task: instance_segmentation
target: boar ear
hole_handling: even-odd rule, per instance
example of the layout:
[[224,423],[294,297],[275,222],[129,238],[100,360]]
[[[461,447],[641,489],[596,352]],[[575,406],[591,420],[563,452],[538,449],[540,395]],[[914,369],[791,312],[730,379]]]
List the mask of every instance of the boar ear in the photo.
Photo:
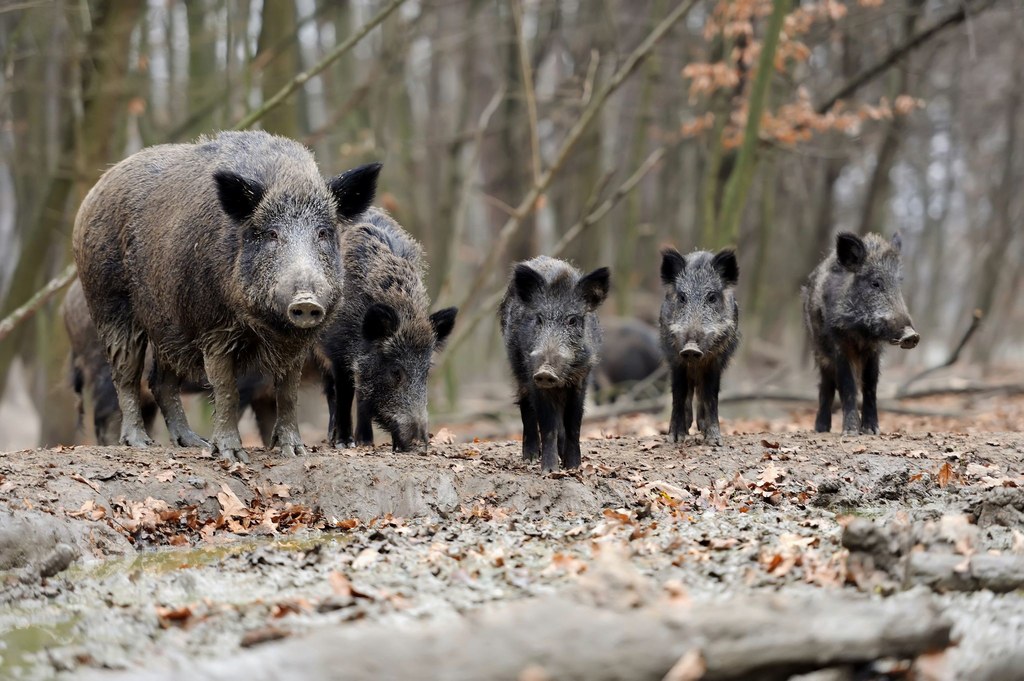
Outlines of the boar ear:
[[453,329],[458,310],[455,306],[437,311],[430,315],[430,322],[433,329],[436,341],[436,346],[441,347]]
[[861,238],[854,234],[847,232],[842,232],[837,235],[836,240],[836,252],[839,263],[845,268],[851,271],[856,271],[864,262],[866,258],[866,248]]
[[678,276],[685,268],[686,262],[684,257],[675,248],[666,248],[662,251],[661,278],[663,283],[667,285],[674,285]]
[[577,288],[586,302],[590,310],[596,309],[605,299],[609,291],[610,283],[610,273],[608,267],[601,267],[588,274],[581,278],[577,284]]
[[902,248],[902,239],[899,231],[892,236],[891,244],[894,250],[898,253],[900,253]]
[[545,280],[541,275],[526,264],[521,263],[516,265],[513,275],[513,283],[515,292],[518,298],[525,303],[529,303],[536,293],[545,286]]
[[362,328],[363,337],[370,341],[377,341],[385,339],[391,336],[396,332],[398,325],[398,315],[392,307],[379,303],[375,303],[368,308],[364,316]]
[[370,163],[349,170],[342,174],[328,180],[328,185],[335,198],[339,220],[350,222],[366,211],[372,204],[375,197],[377,178],[382,167],[382,163]]
[[734,249],[723,249],[716,254],[712,260],[712,266],[717,271],[725,286],[734,286],[738,283],[739,267]]
[[265,191],[261,184],[253,180],[249,180],[235,173],[225,170],[215,171],[213,176],[217,187],[219,201],[224,211],[237,222],[242,223],[249,219],[262,199]]

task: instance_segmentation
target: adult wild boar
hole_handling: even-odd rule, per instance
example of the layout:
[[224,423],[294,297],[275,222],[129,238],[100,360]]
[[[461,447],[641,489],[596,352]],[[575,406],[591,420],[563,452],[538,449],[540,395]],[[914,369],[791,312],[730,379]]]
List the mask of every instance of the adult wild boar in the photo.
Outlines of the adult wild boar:
[[659,317],[662,346],[671,371],[672,401],[670,436],[675,442],[686,436],[694,417],[706,443],[716,446],[721,444],[718,404],[721,377],[739,343],[739,307],[734,293],[740,271],[733,249],[724,249],[715,254],[699,250],[686,256],[669,247],[662,252],[661,278],[666,292]]
[[[360,223],[342,235],[345,298],[334,321],[322,337],[320,351],[327,362],[324,372],[324,386],[330,413],[329,440],[336,445],[373,445],[372,422],[390,431],[394,450],[407,450],[417,441],[427,446],[427,380],[433,353],[439,350],[454,327],[457,308],[448,308],[429,314],[430,303],[423,281],[425,270],[422,246],[381,209],[372,208],[365,213]],[[353,397],[356,401],[356,432],[353,440],[351,412]]]
[[[852,233],[839,233],[836,239],[835,249],[815,268],[803,290],[805,319],[820,375],[819,406],[815,426],[817,433],[831,430],[831,409],[837,387],[843,407],[843,434],[850,435],[860,433],[879,434],[876,391],[879,377],[881,352],[886,342],[907,349],[915,348],[921,338],[914,327],[901,292],[901,240],[898,234],[890,242],[875,233],[862,238]],[[863,393],[862,416],[857,414],[857,384],[859,378]]]
[[214,392],[215,416],[211,446],[226,460],[248,460],[237,429],[237,375],[252,370],[275,379],[278,414],[272,442],[286,455],[304,452],[296,420],[297,389],[303,362],[341,299],[342,264],[339,255],[339,231],[371,205],[380,165],[367,164],[325,182],[311,154],[297,142],[262,132],[226,132],[188,144],[162,145],[142,150],[108,170],[85,198],[74,225],[73,248],[86,300],[109,361],[122,413],[121,443],[139,447],[150,444],[140,409],[140,388],[147,344],[153,347],[155,367],[152,389],[173,441],[182,446],[207,445],[189,428],[180,400],[181,381],[208,378]]
[[610,282],[609,269],[604,267],[584,275],[566,262],[545,256],[539,256],[515,266],[499,311],[501,327],[507,353],[517,385],[517,396],[523,424],[523,458],[532,461],[540,454],[544,472],[556,470],[560,460],[564,468],[575,468],[581,465],[580,434],[586,389],[590,372],[597,363],[601,340],[601,331],[596,311],[608,294]]
[[[76,279],[69,288],[61,307],[61,311],[70,342],[70,381],[77,400],[78,426],[82,426],[85,413],[85,395],[91,399],[94,435],[98,445],[113,445],[119,441],[122,417],[108,361],[89,312],[80,281]],[[249,372],[238,379],[239,401],[239,416],[248,408],[252,409],[264,445],[270,447],[276,419],[276,404],[273,382],[257,373]],[[154,365],[152,352],[147,352],[144,387],[141,393],[141,410],[146,431],[151,434],[158,408],[148,385],[152,382]],[[186,381],[182,383],[182,394],[209,393],[205,380],[201,383]]]

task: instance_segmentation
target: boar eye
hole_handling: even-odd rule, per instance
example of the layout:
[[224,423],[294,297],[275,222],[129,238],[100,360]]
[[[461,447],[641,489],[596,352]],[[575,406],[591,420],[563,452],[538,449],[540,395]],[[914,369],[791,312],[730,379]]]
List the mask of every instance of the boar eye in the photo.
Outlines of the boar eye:
[[880,281],[876,279],[871,281],[871,286],[875,289],[881,289],[882,285]]
[[265,232],[265,237],[273,241],[277,241],[279,238],[279,232],[275,229],[270,229]]
[[401,368],[397,366],[393,366],[389,368],[389,376],[393,382],[399,382],[403,376],[403,372]]
[[318,238],[321,240],[328,240],[330,236],[330,230],[322,227],[318,232]]
[[543,324],[544,319],[542,315],[538,313],[535,317],[535,323],[539,325]]
[[711,292],[707,294],[706,300],[710,304],[716,304],[718,301],[718,296],[717,292]]
[[680,304],[685,305],[687,301],[686,296],[684,293],[678,293],[678,299]]
[[578,328],[581,323],[581,317],[578,315],[572,315],[567,319],[567,323],[569,327],[574,328]]

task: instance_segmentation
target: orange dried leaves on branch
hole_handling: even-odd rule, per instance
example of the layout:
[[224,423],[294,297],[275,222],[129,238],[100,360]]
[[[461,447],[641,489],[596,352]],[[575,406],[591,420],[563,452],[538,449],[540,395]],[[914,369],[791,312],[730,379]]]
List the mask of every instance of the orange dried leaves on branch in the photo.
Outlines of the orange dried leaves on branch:
[[[723,0],[717,3],[704,28],[704,36],[709,41],[722,40],[731,47],[723,60],[712,62],[693,62],[684,67],[681,74],[689,84],[690,100],[695,102],[702,98],[710,99],[720,93],[728,95],[728,109],[724,112],[707,112],[683,123],[679,133],[684,137],[696,137],[714,129],[716,115],[728,117],[721,129],[721,142],[724,149],[737,148],[742,142],[748,114],[749,84],[753,79],[748,72],[756,65],[763,44],[756,28],[772,10],[772,0]],[[759,133],[760,140],[783,146],[793,146],[810,141],[817,134],[833,131],[848,135],[860,134],[863,123],[908,115],[925,104],[921,100],[903,94],[891,102],[883,96],[876,104],[863,104],[851,109],[840,103],[824,113],[817,112],[806,87],[797,85],[790,99],[763,113]],[[781,73],[810,60],[811,50],[801,38],[819,24],[832,24],[846,17],[848,6],[838,0],[822,0],[818,2],[803,3],[788,14],[785,18],[774,60],[774,68]],[[880,1],[862,0],[860,4],[865,7],[879,7]]]

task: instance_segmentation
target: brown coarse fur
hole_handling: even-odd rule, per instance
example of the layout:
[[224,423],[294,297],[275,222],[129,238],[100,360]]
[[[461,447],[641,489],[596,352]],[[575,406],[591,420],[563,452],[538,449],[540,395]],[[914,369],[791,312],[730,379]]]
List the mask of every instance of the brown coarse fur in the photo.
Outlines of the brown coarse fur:
[[213,447],[226,458],[243,457],[236,422],[238,397],[235,376],[248,369],[274,378],[280,411],[274,440],[287,454],[303,449],[293,414],[300,367],[316,340],[322,320],[333,313],[341,297],[338,231],[369,204],[379,166],[360,168],[325,183],[310,153],[297,142],[260,132],[236,132],[201,138],[193,144],[162,145],[142,150],[108,170],[84,200],[75,223],[73,246],[85,296],[110,363],[124,417],[121,442],[141,447],[150,442],[139,416],[138,394],[146,346],[152,345],[155,361],[154,393],[175,443],[196,446],[206,444],[187,427],[178,392],[182,380],[201,381],[204,371],[214,388],[216,408]]
[[[335,321],[322,338],[321,351],[331,367],[325,374],[325,384],[331,415],[331,441],[336,444],[372,444],[372,420],[391,432],[394,448],[407,449],[415,439],[427,443],[426,385],[433,352],[438,349],[452,328],[456,312],[453,307],[430,315],[430,302],[423,280],[427,273],[422,246],[383,210],[374,207],[365,213],[360,223],[342,236],[342,256],[345,273],[345,297]],[[353,396],[357,404],[356,434],[353,440],[350,411]]]

